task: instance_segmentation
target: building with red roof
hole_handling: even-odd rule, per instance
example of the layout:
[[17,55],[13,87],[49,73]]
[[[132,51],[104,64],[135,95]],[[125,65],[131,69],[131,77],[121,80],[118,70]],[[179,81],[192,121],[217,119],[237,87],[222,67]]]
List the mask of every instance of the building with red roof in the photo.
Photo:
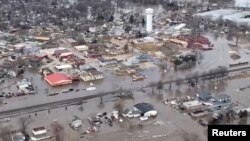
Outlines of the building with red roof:
[[72,82],[72,81],[66,74],[60,73],[55,73],[45,76],[44,80],[45,79],[51,86],[58,86],[62,85],[71,84]]

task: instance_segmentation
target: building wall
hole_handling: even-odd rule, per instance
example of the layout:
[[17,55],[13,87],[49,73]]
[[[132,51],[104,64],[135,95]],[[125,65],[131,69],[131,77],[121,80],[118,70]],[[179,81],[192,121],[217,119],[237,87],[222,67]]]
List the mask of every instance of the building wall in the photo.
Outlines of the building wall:
[[155,116],[157,115],[157,111],[153,110],[151,111],[149,111],[144,114],[144,116],[148,117]]

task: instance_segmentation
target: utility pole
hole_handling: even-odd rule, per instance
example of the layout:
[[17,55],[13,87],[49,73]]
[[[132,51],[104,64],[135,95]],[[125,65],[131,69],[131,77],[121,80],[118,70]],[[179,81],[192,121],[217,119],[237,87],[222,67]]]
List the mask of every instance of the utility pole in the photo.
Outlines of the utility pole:
[[185,9],[187,12],[187,0],[185,0]]

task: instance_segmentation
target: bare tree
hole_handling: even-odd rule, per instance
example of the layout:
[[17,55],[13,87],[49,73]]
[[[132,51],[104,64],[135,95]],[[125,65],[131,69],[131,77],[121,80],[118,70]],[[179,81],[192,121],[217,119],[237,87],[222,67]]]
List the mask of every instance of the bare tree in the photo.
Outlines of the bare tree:
[[83,101],[82,101],[80,102],[79,103],[80,106],[79,109],[81,111],[85,110],[84,109],[83,105]]
[[45,90],[46,95],[47,94],[49,94],[49,89],[47,87]]
[[11,136],[11,132],[10,127],[1,127],[0,130],[0,138],[4,141],[12,141]]
[[55,120],[52,124],[51,122],[51,126],[52,132],[54,135],[56,141],[63,141],[64,139],[64,130],[63,126],[56,121]]
[[244,111],[240,111],[238,115],[239,116],[239,120],[238,123],[240,125],[246,125],[247,123],[248,116],[248,112],[245,110]]
[[179,90],[181,83],[181,81],[180,80],[176,80],[175,84],[176,84],[178,90]]
[[100,96],[100,103],[98,105],[99,108],[103,108],[104,106],[103,98],[104,97]]
[[123,101],[118,101],[118,102],[114,104],[114,109],[118,111],[119,113],[119,115],[121,115],[123,111],[124,107],[123,103],[121,102]]
[[238,122],[238,125],[247,125],[247,118],[240,118]]
[[226,123],[230,123],[235,120],[235,114],[233,110],[228,110],[224,115],[224,122]]
[[123,46],[123,50],[125,53],[129,53],[129,47],[127,43],[126,43],[124,47]]
[[33,119],[29,117],[23,117],[19,118],[19,121],[18,121],[20,125],[21,132],[25,134],[27,134],[27,131],[26,130],[30,123],[31,124],[33,121]]
[[161,82],[160,80],[157,84],[157,91],[158,89],[160,95],[161,91],[164,87],[162,80]]
[[172,88],[172,81],[170,81],[169,84],[169,90],[173,89]]
[[149,87],[153,88],[152,89],[152,96],[154,94],[155,84],[156,83],[152,83],[148,85],[150,86]]
[[182,137],[183,141],[200,141],[200,139],[198,135],[197,134],[184,132],[182,135]]

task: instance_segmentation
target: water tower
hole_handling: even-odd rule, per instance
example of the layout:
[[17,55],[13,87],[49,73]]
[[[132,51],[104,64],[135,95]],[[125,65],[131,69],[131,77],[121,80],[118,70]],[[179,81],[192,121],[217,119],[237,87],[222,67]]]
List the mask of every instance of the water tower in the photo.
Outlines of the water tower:
[[148,8],[145,10],[146,18],[146,31],[150,33],[151,31],[152,33],[152,28],[153,24],[152,26],[153,22],[152,24],[154,10],[152,8]]

